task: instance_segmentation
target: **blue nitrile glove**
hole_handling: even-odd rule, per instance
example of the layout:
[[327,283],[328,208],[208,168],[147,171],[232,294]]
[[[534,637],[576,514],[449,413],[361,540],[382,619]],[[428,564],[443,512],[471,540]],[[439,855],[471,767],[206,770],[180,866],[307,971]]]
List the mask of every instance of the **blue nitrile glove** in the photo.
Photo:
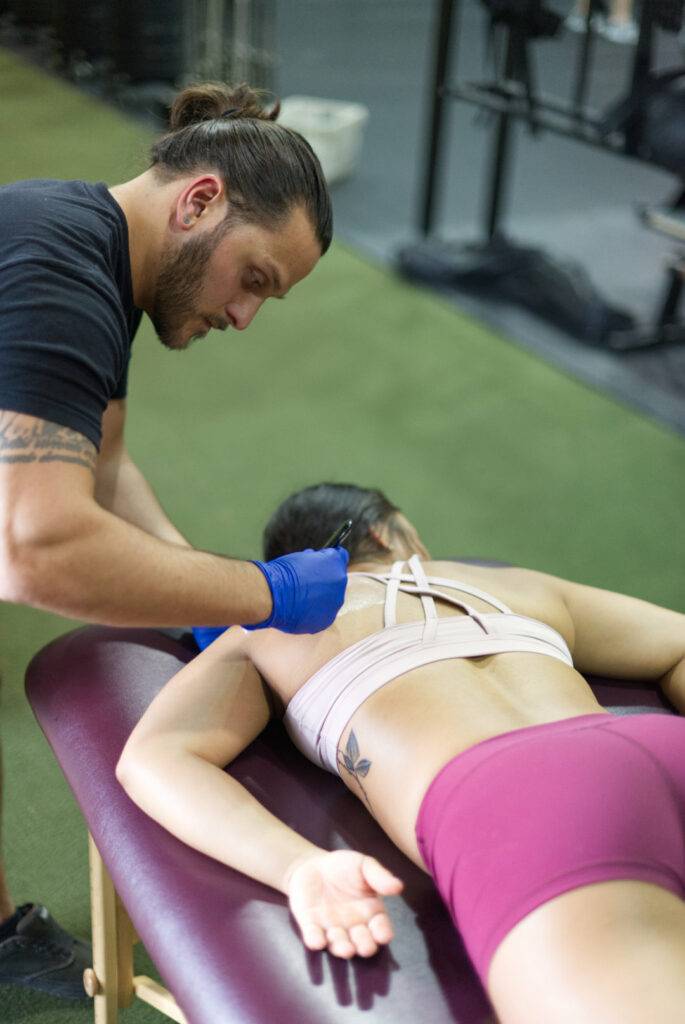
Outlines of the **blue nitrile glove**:
[[273,609],[268,619],[255,625],[245,626],[246,629],[275,628],[293,634],[315,633],[327,628],[334,620],[343,602],[347,583],[346,571],[350,555],[342,546],[315,551],[311,549],[282,556],[266,563],[255,561],[267,580],[273,600]]
[[[261,623],[244,627],[250,630],[270,627],[293,633],[312,633],[320,631],[332,623],[343,601],[347,580],[346,570],[350,555],[343,547],[318,551],[308,550],[283,556],[266,563],[255,562],[267,579],[272,594],[273,606],[271,617]],[[229,627],[199,626],[191,629],[198,648],[202,651]]]
[[192,632],[198,648],[202,651],[220,635],[230,627],[225,626],[221,627],[199,626],[201,627],[192,627]]

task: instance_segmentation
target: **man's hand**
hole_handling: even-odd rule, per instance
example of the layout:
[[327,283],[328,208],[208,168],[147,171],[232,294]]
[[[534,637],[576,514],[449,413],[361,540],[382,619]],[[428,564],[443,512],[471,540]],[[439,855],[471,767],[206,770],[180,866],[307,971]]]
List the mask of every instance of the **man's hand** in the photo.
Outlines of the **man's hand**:
[[[332,624],[344,600],[347,578],[348,552],[341,547],[315,551],[310,549],[286,555],[265,563],[254,561],[267,579],[273,602],[272,613],[266,620],[254,625],[245,625],[247,629],[275,628],[288,633],[317,633]],[[227,627],[201,627],[193,627],[193,634],[200,650],[204,650]]]
[[394,932],[381,897],[399,894],[404,884],[373,858],[357,852],[343,850],[310,855],[291,868],[286,884],[291,911],[300,929],[305,946],[313,950],[327,949],[332,955],[347,959],[357,955],[369,957],[375,954],[380,946],[391,942]]
[[265,576],[271,592],[273,603],[272,614],[265,621],[245,628],[275,628],[290,633],[316,633],[331,625],[343,603],[347,581],[348,552],[341,547],[315,551],[311,549],[282,556],[265,563],[255,562]]

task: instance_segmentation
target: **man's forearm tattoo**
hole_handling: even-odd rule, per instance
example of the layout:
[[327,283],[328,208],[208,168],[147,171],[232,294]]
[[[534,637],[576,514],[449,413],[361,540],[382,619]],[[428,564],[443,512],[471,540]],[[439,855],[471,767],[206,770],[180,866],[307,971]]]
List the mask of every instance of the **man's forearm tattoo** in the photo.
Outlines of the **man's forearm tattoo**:
[[367,775],[373,763],[367,759],[361,758],[358,742],[353,729],[349,735],[344,753],[338,755],[338,762],[349,774],[353,776],[359,787],[363,795],[367,807],[371,810],[371,803],[361,780]]
[[47,421],[39,420],[27,424],[19,414],[11,412],[0,412],[0,464],[64,462],[79,465],[94,473],[97,455],[95,446],[81,434],[68,428]]

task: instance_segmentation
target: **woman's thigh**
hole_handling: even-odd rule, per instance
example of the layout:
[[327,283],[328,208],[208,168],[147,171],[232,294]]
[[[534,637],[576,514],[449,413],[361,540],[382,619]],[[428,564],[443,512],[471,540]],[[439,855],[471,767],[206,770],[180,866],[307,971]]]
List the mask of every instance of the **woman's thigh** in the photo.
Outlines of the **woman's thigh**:
[[566,892],[532,911],[509,932],[496,950],[490,964],[487,981],[488,992],[502,1024],[643,1024],[647,1021],[675,1024],[683,1020],[685,1001],[685,904],[681,898],[659,886],[639,881],[619,880],[603,882]]

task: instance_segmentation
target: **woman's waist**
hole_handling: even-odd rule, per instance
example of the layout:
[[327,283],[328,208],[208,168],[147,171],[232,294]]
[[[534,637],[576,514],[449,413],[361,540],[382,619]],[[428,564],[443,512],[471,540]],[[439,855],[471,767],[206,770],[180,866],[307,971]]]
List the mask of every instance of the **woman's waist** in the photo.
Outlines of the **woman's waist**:
[[366,744],[367,754],[376,758],[380,767],[390,760],[394,772],[400,758],[422,764],[453,756],[487,739],[522,728],[590,713],[602,709],[586,680],[575,669],[535,654],[503,654],[493,658],[446,661],[423,666],[398,677],[375,692],[355,710],[339,735],[338,764],[352,733]]
[[[430,681],[420,678],[426,670],[418,670],[397,680],[359,707],[341,735],[337,753],[337,767],[346,786],[368,805],[375,817],[407,854],[414,857],[414,827],[421,802],[432,781],[449,761],[492,739],[524,729],[566,719],[601,713],[602,709],[582,676],[560,664],[556,680],[545,679],[537,668],[538,697],[534,699],[528,686],[513,679],[507,685],[501,677],[495,685],[446,677],[432,666]],[[538,656],[521,656],[534,670]],[[461,671],[459,677],[473,674]]]

